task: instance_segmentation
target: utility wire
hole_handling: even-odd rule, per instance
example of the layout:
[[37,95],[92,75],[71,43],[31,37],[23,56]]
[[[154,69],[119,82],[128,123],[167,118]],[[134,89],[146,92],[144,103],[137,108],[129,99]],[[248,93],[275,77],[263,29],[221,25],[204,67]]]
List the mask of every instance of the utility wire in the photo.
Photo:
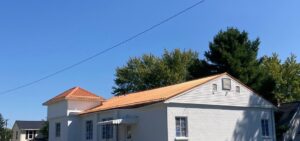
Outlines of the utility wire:
[[168,22],[180,15],[194,8],[204,2],[206,0],[201,0],[192,5],[165,19],[156,24],[155,24],[144,30],[116,44],[97,53],[93,55],[83,59],[79,61],[78,62],[65,67],[57,71],[42,77],[36,80],[29,82],[7,90],[0,92],[0,95],[2,95],[18,90],[32,85],[49,78],[68,70],[73,68],[77,66],[95,58],[113,49],[125,44],[130,41],[152,30],[158,27],[163,24]]

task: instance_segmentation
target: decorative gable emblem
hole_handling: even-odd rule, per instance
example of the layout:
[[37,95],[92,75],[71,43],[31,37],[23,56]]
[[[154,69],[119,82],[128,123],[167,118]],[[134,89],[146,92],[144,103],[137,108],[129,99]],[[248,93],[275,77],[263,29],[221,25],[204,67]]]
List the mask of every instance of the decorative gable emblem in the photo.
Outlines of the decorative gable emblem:
[[227,78],[223,78],[222,81],[222,89],[225,90],[231,90],[231,79]]

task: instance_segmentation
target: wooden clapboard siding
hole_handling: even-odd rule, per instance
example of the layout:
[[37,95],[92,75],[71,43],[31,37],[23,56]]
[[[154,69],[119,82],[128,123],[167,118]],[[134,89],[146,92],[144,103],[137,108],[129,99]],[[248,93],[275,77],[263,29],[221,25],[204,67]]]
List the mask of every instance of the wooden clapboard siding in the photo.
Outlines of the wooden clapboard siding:
[[[246,87],[242,84],[233,79],[229,76],[228,75],[224,75],[224,76],[217,78],[191,90],[186,92],[171,99],[166,101],[166,103],[183,103],[198,104],[217,105],[230,106],[251,107],[265,107],[269,108],[273,107],[273,105],[256,94],[248,88]],[[222,78],[230,78],[231,80],[231,84],[232,86],[230,91],[228,91],[222,90]],[[217,92],[213,92],[212,86],[213,84],[217,84],[218,88]],[[240,86],[240,93],[237,93],[235,90],[236,86]]]

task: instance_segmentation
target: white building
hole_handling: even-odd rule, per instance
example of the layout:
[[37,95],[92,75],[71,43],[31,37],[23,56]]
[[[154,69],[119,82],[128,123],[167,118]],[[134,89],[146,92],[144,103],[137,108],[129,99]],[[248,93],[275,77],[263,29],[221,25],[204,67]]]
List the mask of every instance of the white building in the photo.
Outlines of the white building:
[[44,103],[48,108],[48,118],[50,127],[49,132],[49,140],[52,141],[172,141],[176,140],[185,141],[276,141],[275,136],[274,113],[275,107],[270,103],[262,98],[248,87],[226,73],[225,73],[187,82],[160,88],[119,96],[106,100],[78,87],[73,88],[55,97]]
[[12,129],[12,141],[31,141],[35,139],[41,139],[44,137],[39,133],[40,129],[47,123],[44,121],[19,121],[19,120],[15,122]]

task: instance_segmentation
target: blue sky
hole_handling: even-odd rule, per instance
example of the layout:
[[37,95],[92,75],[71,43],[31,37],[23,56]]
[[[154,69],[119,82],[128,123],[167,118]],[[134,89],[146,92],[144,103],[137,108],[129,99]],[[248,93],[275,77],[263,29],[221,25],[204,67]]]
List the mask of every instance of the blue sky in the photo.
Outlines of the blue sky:
[[[141,0],[90,0],[86,1],[80,0],[53,0],[49,1],[27,0],[11,0],[7,1],[0,1],[0,90],[3,91],[27,82],[34,80],[78,61],[88,56],[113,45],[118,42],[132,35],[193,4],[197,0],[153,0],[149,1]],[[265,0],[250,0],[246,1],[236,0],[206,0],[203,4],[150,32],[89,62],[32,86],[4,95],[0,95],[0,112],[4,117],[9,119],[9,127],[13,124],[14,120],[38,120],[46,118],[46,107],[42,107],[42,103],[63,91],[74,86],[80,86],[106,98],[111,97],[114,75],[116,67],[124,65],[129,57],[140,56],[145,53],[160,55],[164,49],[172,50],[176,48],[197,50],[202,58],[208,47],[208,43],[219,30],[232,26],[247,31],[252,39],[258,37],[262,40],[258,56],[268,55],[275,51],[284,59],[291,53],[297,54],[300,61],[300,27],[300,1],[296,0],[283,1]]]

